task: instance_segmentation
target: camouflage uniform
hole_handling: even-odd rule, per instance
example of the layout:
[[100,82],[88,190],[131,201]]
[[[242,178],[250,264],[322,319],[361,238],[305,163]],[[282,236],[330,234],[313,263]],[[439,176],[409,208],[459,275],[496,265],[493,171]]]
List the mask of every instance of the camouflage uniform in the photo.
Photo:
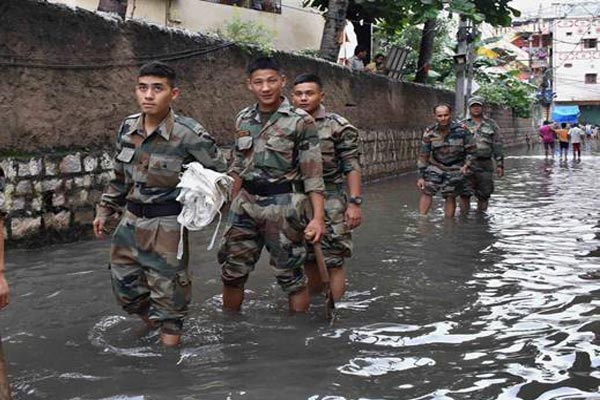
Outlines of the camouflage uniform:
[[[199,123],[192,119],[177,115],[171,111],[154,132],[145,137],[142,113],[127,117],[120,128],[117,141],[117,154],[114,161],[114,177],[108,185],[97,210],[98,217],[109,218],[126,206],[126,210],[113,235],[110,264],[114,294],[126,312],[148,317],[167,333],[180,333],[191,297],[191,283],[188,267],[187,239],[182,260],[176,259],[181,230],[176,218],[181,205],[175,200],[180,190],[176,187],[183,164],[197,160],[205,166],[218,171],[226,171],[226,162],[213,139]],[[157,216],[152,214],[159,208],[168,215]]]
[[467,177],[465,186],[461,195],[466,196],[475,195],[478,199],[485,200],[489,199],[494,190],[493,178],[494,170],[494,163],[492,159],[496,161],[496,166],[503,168],[504,157],[503,140],[498,126],[494,120],[487,118],[483,118],[481,124],[477,124],[473,119],[469,118],[462,122],[473,135],[477,149],[471,167],[472,174]]
[[[352,240],[351,233],[345,222],[345,213],[347,205],[347,201],[344,191],[344,176],[352,171],[361,171],[359,160],[359,135],[357,129],[344,118],[334,113],[327,113],[324,107],[320,106],[313,116],[315,120],[319,134],[321,151],[323,162],[323,176],[325,184],[325,217],[326,231],[321,241],[326,265],[330,268],[343,266],[345,258],[350,257],[352,253]],[[308,247],[308,260],[313,261],[314,257],[312,246]]]
[[236,143],[233,163],[229,171],[238,175],[242,181],[242,189],[231,205],[228,224],[218,255],[218,260],[222,267],[222,281],[227,286],[242,287],[259,258],[264,245],[270,253],[270,262],[278,282],[284,291],[289,294],[304,288],[306,283],[303,268],[306,256],[306,249],[303,231],[306,225],[305,209],[308,200],[304,192],[323,192],[322,166],[318,135],[312,118],[305,112],[290,105],[287,99],[283,99],[279,109],[263,124],[257,104],[241,111],[236,118]]
[[444,135],[440,132],[437,124],[428,127],[423,135],[421,148],[418,158],[418,167],[421,177],[425,179],[425,186],[424,193],[433,196],[440,190],[443,197],[456,197],[463,191],[464,177],[460,170],[465,163],[470,163],[476,148],[472,136],[465,126],[451,121],[448,134]]

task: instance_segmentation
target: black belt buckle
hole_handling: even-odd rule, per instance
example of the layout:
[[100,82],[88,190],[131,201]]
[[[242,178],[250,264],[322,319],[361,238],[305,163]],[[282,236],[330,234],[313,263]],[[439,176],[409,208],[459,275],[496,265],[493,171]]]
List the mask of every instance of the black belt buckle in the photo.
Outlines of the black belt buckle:
[[131,202],[127,202],[127,209],[131,212],[138,217],[143,218],[154,218],[159,217],[176,215],[180,213],[182,208],[181,204],[179,202],[175,202],[162,204],[143,204]]

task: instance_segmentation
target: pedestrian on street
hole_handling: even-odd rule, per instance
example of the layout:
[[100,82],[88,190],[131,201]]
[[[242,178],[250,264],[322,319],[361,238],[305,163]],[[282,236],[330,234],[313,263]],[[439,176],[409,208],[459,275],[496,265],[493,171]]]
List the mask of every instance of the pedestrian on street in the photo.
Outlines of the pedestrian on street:
[[555,144],[555,134],[552,122],[544,121],[543,125],[539,128],[539,135],[541,139],[544,146],[545,153],[545,157],[548,158],[549,153],[554,158]]
[[[5,275],[4,250],[4,220],[6,216],[6,203],[4,193],[5,185],[5,175],[3,169],[0,167],[0,310],[6,307],[9,302],[9,287]],[[11,392],[7,374],[6,362],[2,346],[2,339],[0,335],[0,400],[11,400]]]
[[568,161],[567,160],[569,145],[569,131],[567,123],[561,123],[560,128],[555,130],[556,135],[559,141],[560,155],[562,161],[564,154],[564,161]]
[[[314,118],[318,129],[323,165],[323,175],[325,186],[325,220],[326,230],[321,242],[326,265],[329,272],[331,289],[334,301],[340,300],[346,289],[346,275],[344,265],[344,259],[352,256],[352,242],[351,231],[362,223],[361,170],[359,159],[359,131],[343,117],[335,113],[327,112],[322,103],[325,96],[321,77],[311,74],[301,74],[295,78],[292,93],[292,101],[295,106],[304,110]],[[305,267],[310,293],[316,293],[321,290],[322,284],[316,263],[313,248],[309,246],[308,260]],[[343,189],[346,182],[346,191]]]
[[[247,69],[247,87],[258,102],[242,110],[236,117],[235,149],[229,173],[235,180],[227,228],[217,257],[222,269],[223,293],[223,309],[239,312],[244,298],[244,287],[250,273],[259,259],[264,245],[270,253],[270,262],[278,283],[288,297],[290,312],[308,312],[310,301],[304,270],[306,256],[305,233],[314,233],[313,242],[320,241],[324,231],[324,189],[322,163],[318,134],[313,118],[303,110],[293,107],[282,94],[286,80],[277,60],[264,56],[253,61]],[[309,201],[312,212],[312,218],[307,225],[306,210]]]
[[[161,341],[166,346],[178,346],[191,297],[191,279],[188,267],[187,233],[176,220],[182,206],[176,199],[180,191],[177,187],[183,164],[198,160],[204,167],[221,172],[226,170],[226,161],[210,134],[195,120],[176,114],[171,107],[179,95],[175,71],[167,63],[151,62],[140,67],[135,93],[142,112],[126,117],[117,134],[117,154],[114,160],[114,179],[110,181],[101,199],[93,225],[96,237],[103,238],[107,232],[108,225],[123,211],[122,217],[112,237],[110,264],[113,291],[118,302],[127,313],[138,315],[150,329],[159,328]],[[184,240],[182,259],[177,258],[179,240]]]
[[573,154],[573,160],[581,162],[581,145],[584,140],[586,133],[575,123],[572,128],[569,130],[568,135],[571,141]]
[[422,143],[417,164],[420,176],[416,183],[421,192],[419,203],[419,213],[424,216],[429,212],[432,202],[432,197],[439,191],[445,200],[444,209],[446,218],[454,218],[456,207],[456,198],[463,190],[465,175],[469,170],[476,147],[472,135],[464,125],[451,120],[452,108],[447,104],[438,104],[432,109],[437,123],[426,128],[422,138]]
[[477,95],[468,99],[469,117],[462,122],[473,135],[477,149],[471,167],[471,172],[466,179],[464,189],[460,198],[462,212],[467,212],[470,207],[470,198],[473,194],[477,199],[477,211],[483,212],[487,211],[490,197],[494,190],[494,183],[493,179],[494,171],[499,178],[504,177],[504,146],[500,128],[494,120],[484,115],[484,99]]

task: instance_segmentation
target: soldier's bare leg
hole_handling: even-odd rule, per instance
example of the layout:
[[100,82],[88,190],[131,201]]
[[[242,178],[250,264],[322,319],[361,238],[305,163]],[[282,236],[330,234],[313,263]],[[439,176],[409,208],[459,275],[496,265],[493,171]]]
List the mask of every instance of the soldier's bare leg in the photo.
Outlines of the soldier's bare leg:
[[304,267],[304,271],[306,276],[308,280],[308,287],[310,295],[314,295],[320,293],[322,290],[322,283],[318,269],[317,265],[312,262],[306,262]]
[[422,216],[428,214],[432,204],[432,196],[422,193],[419,200],[419,212]]
[[1,340],[0,341],[0,400],[11,400],[11,393],[9,384],[7,376],[6,366]]
[[446,197],[444,205],[445,218],[452,218],[455,216],[456,204],[456,198],[454,197],[448,196],[450,197]]
[[459,203],[460,201],[460,209],[463,214],[468,212],[470,208],[470,196],[460,196]]
[[289,309],[291,313],[307,313],[309,309],[310,303],[310,299],[308,287],[305,288],[290,294],[288,298],[289,305]]
[[329,269],[330,281],[330,285],[334,301],[339,301],[345,293],[346,289],[346,275],[344,267],[333,268]]
[[223,305],[223,309],[228,311],[239,312],[244,298],[244,287],[241,288],[232,286],[224,285],[222,291]]
[[484,212],[487,211],[489,203],[489,201],[488,200],[478,199],[478,206],[477,210],[480,212]]
[[[334,301],[339,301],[342,297],[347,289],[346,282],[346,273],[344,267],[338,267],[334,268],[329,268],[328,270],[330,282],[330,286]],[[305,274],[308,279],[308,284],[309,294],[313,295],[321,293],[323,290],[322,281],[317,266],[313,263],[306,262],[305,265]]]
[[180,341],[180,334],[161,333],[160,337],[161,341],[162,344],[167,347],[173,347],[179,345]]

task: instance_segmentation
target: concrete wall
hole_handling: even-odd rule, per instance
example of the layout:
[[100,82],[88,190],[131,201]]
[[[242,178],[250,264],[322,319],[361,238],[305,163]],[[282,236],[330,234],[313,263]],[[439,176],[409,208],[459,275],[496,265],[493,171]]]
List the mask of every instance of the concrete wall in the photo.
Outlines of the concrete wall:
[[[205,54],[200,54],[220,44],[204,37],[129,21],[124,23],[101,17],[93,13],[29,0],[3,0],[0,6],[0,65],[0,161],[8,175],[8,199],[11,209],[7,222],[7,235],[13,241],[34,236],[51,237],[57,232],[88,232],[94,205],[109,176],[112,152],[116,131],[123,117],[137,111],[133,93],[138,63],[159,56],[170,59],[180,74],[182,95],[175,104],[176,111],[197,119],[225,146],[232,144],[235,114],[253,100],[246,90],[244,69],[253,56],[241,49],[232,46]],[[439,102],[453,102],[453,93],[421,85],[393,81],[384,77],[352,72],[338,65],[278,52],[277,56],[291,79],[300,72],[317,72],[325,81],[326,107],[347,117],[360,129],[364,147],[363,159],[366,179],[377,179],[414,168],[422,129],[432,122],[431,108]],[[509,145],[522,142],[530,122],[515,119],[510,111],[498,109],[493,115],[505,131]]]
[[[281,14],[261,11],[201,0],[178,0],[174,1],[160,0],[137,0],[128,2],[126,17],[130,19],[146,21],[161,25],[183,28],[195,32],[214,33],[219,30],[223,31],[227,23],[237,17],[244,21],[250,21],[262,24],[265,28],[274,33],[273,44],[276,49],[290,51],[319,48],[324,25],[324,18],[315,10],[302,8],[302,0],[282,0]],[[53,3],[60,3],[93,11],[97,9],[100,0],[49,0]]]

